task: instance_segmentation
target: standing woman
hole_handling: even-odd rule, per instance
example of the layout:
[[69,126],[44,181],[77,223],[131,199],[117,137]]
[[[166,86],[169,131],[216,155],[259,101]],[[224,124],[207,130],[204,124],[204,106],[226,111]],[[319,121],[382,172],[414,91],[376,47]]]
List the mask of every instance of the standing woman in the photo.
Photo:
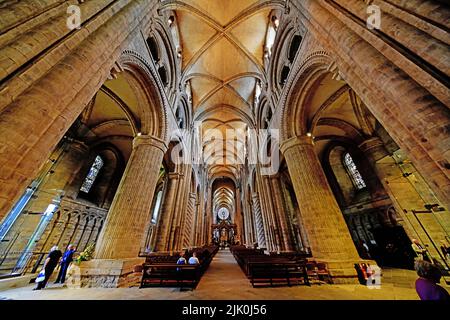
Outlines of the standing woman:
[[49,254],[44,263],[43,270],[44,268],[45,273],[45,277],[43,281],[39,282],[38,281],[37,287],[32,290],[40,290],[45,287],[51,275],[58,264],[59,261],[62,255],[62,252],[57,248],[59,247],[55,246],[53,247],[52,247]]

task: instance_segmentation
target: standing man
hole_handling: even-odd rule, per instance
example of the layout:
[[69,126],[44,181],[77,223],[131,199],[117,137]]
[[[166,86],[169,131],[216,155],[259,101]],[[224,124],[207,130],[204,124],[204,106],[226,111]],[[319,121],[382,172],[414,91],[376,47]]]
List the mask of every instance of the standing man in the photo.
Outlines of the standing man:
[[61,251],[59,250],[57,246],[53,246],[55,247],[52,247],[49,254],[44,263],[43,269],[45,270],[45,277],[43,281],[39,282],[38,282],[37,286],[32,290],[40,290],[45,287],[50,277],[57,265],[62,255]]
[[70,244],[68,247],[61,260],[60,266],[60,270],[56,282],[55,280],[55,284],[58,283],[64,284],[68,268],[70,264],[73,260],[73,254],[75,253],[76,249],[74,245]]

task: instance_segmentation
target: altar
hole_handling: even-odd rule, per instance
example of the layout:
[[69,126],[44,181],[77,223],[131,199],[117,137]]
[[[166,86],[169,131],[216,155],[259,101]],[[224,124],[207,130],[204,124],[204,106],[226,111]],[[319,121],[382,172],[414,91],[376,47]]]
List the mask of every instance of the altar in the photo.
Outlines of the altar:
[[234,245],[238,239],[237,228],[236,224],[233,224],[226,220],[222,220],[219,224],[214,224],[211,226],[212,230],[212,236],[213,242],[219,245],[224,246]]

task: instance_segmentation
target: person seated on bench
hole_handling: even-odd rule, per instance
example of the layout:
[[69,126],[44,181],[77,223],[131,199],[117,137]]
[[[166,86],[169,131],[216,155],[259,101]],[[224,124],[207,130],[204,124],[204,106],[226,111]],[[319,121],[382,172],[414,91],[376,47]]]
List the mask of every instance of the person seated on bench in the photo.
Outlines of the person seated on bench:
[[186,260],[185,256],[184,258],[185,254],[184,252],[180,252],[180,258],[177,260],[176,264],[179,265],[186,264]]
[[192,257],[189,258],[188,263],[192,265],[195,265],[200,264],[199,259],[197,257],[197,253],[195,252],[194,251]]

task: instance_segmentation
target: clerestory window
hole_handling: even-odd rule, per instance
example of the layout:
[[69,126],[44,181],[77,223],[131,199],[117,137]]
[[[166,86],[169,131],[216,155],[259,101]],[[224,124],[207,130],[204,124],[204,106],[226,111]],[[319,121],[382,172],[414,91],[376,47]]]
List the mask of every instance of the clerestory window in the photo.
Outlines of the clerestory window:
[[80,191],[87,193],[89,193],[96,179],[101,168],[103,167],[104,163],[103,159],[98,155],[95,159],[80,189]]
[[344,157],[344,164],[348,172],[348,173],[357,189],[360,190],[366,187],[366,184],[360,173],[357,168],[350,154],[346,153]]

